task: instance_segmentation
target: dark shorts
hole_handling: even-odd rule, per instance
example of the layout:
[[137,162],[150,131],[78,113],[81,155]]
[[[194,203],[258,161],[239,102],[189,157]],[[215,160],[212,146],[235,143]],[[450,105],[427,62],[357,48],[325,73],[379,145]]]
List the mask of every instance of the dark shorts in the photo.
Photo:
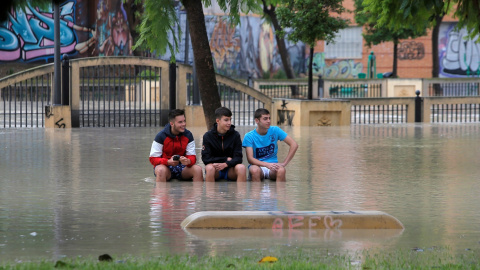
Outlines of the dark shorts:
[[229,167],[228,167],[224,169],[220,171],[219,170],[219,175],[218,179],[222,179],[229,180],[228,177],[228,173]]
[[219,177],[214,180],[224,180],[222,179],[228,180],[232,180],[228,178],[228,171],[230,168],[228,167],[220,171],[219,172]]
[[[169,165],[167,166],[169,169],[171,173],[171,178],[169,179],[178,179],[183,180],[182,176],[181,174],[183,170],[186,166],[187,165],[180,164],[176,166],[171,166]],[[156,177],[155,170],[155,166],[154,169],[154,174]]]

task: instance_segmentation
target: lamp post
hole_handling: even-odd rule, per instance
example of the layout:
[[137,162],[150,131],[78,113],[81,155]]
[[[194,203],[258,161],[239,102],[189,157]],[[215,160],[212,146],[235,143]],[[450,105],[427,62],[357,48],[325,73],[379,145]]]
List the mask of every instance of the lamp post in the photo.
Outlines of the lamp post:
[[59,0],[53,0],[54,14],[54,82],[53,101],[53,105],[58,105],[62,104],[61,93],[61,72],[60,49],[60,44],[61,46],[60,37],[60,13]]

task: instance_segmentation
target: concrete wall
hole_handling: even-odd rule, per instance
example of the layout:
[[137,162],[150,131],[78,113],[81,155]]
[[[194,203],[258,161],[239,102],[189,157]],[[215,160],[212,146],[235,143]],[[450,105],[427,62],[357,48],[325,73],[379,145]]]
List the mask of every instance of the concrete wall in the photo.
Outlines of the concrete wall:
[[282,125],[297,126],[333,126],[350,125],[350,101],[342,100],[305,100],[283,99],[274,99],[272,118],[272,124],[282,126]]

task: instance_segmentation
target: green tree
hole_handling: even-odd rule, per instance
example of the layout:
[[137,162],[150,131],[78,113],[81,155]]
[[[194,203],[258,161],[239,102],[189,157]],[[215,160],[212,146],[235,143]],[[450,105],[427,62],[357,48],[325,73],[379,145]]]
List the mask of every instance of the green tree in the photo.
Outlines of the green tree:
[[[412,24],[406,24],[396,28],[392,28],[386,25],[378,25],[377,14],[370,13],[364,9],[363,4],[364,0],[355,0],[355,20],[357,24],[364,27],[363,36],[366,42],[366,46],[370,47],[388,41],[392,41],[394,45],[392,77],[398,77],[397,71],[398,55],[398,48],[399,40],[403,39],[414,38],[425,35],[428,23],[424,21],[424,28],[413,27]],[[422,24],[422,21],[418,22]]]
[[[277,13],[281,26],[285,29],[292,29],[287,35],[288,39],[294,42],[302,41],[310,47],[309,72],[308,76],[309,80],[308,85],[308,98],[312,100],[312,73],[314,48],[318,40],[323,40],[327,42],[333,42],[336,33],[341,29],[347,27],[348,20],[338,17],[346,10],[342,5],[342,0],[285,0],[284,3],[277,7]],[[278,35],[286,35],[285,31],[281,30]]]
[[418,1],[404,0],[386,0],[382,1],[374,0],[364,0],[363,5],[366,11],[374,14],[378,14],[378,25],[383,26],[387,26],[393,29],[398,29],[405,25],[411,25],[419,30],[425,26],[425,22],[429,24],[428,28],[432,27],[432,77],[438,77],[439,73],[438,40],[440,25],[443,19],[444,15],[454,8],[454,15],[459,21],[456,28],[466,27],[470,33],[470,37],[473,38],[479,33],[480,21],[480,7],[477,1],[459,0],[449,0],[445,1],[439,0],[422,0]]
[[[12,9],[16,10],[17,9],[23,9],[29,5],[29,4],[32,6],[45,8],[46,7],[53,2],[52,1],[52,0],[2,0],[0,3],[0,22],[4,22],[8,20],[9,18],[9,14]],[[54,3],[58,4],[63,1],[59,0],[53,0]]]
[[[205,18],[202,3],[206,6],[211,6],[211,0],[180,0],[181,3],[185,9],[189,26],[189,30],[193,49],[194,59],[205,119],[208,127],[211,128],[215,122],[215,118],[214,113],[215,109],[221,106],[220,96],[218,91],[215,72],[205,24]],[[179,26],[174,0],[145,0],[144,5],[144,9],[142,22],[139,26],[140,36],[135,47],[145,44],[151,51],[155,51],[160,54],[165,54],[167,47],[171,52],[173,62],[177,50],[182,31]],[[260,8],[255,0],[217,0],[221,9],[230,14],[230,23],[233,25],[240,23],[240,11],[247,13],[251,10]],[[169,32],[173,38],[172,42],[169,41],[168,36]]]

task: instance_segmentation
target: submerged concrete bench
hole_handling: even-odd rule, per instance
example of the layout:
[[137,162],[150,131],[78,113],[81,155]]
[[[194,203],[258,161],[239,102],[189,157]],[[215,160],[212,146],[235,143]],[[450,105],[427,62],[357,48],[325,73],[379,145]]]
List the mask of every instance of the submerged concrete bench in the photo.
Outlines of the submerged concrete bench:
[[201,211],[193,214],[189,216],[181,223],[181,227],[185,229],[284,229],[404,229],[403,225],[399,220],[392,216],[380,211]]

